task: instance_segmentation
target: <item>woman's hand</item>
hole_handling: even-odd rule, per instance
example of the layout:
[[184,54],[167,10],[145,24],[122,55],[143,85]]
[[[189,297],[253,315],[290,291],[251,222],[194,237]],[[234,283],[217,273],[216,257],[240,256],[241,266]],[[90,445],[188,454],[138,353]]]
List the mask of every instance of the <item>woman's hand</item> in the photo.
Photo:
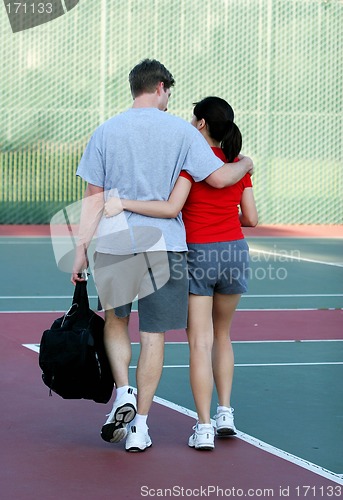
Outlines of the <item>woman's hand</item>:
[[111,217],[117,215],[123,211],[124,210],[122,204],[121,199],[116,197],[112,197],[107,200],[107,201],[104,206],[104,213],[105,217]]

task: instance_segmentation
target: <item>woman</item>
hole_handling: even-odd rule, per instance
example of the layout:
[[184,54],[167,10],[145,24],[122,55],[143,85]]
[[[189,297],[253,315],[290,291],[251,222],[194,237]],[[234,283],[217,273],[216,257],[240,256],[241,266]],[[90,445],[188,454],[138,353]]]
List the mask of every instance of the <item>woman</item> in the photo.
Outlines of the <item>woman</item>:
[[[217,436],[230,436],[235,434],[233,411],[230,401],[234,368],[234,357],[230,337],[231,323],[242,293],[247,291],[247,278],[249,262],[249,250],[240,226],[255,226],[258,219],[250,175],[248,174],[236,184],[222,189],[215,189],[204,182],[195,182],[187,172],[182,171],[168,201],[142,201],[110,198],[105,206],[105,216],[113,216],[124,210],[140,213],[147,216],[173,218],[182,210],[182,217],[185,225],[188,248],[188,262],[190,282],[189,311],[187,332],[190,349],[190,381],[198,416],[198,420],[188,444],[197,449],[214,449],[214,431],[211,424],[210,409],[214,382],[216,386],[219,401],[215,419]],[[192,123],[205,138],[217,156],[225,162],[232,162],[239,154],[242,142],[240,131],[233,121],[234,115],[232,108],[225,100],[217,97],[207,97],[195,105]]]

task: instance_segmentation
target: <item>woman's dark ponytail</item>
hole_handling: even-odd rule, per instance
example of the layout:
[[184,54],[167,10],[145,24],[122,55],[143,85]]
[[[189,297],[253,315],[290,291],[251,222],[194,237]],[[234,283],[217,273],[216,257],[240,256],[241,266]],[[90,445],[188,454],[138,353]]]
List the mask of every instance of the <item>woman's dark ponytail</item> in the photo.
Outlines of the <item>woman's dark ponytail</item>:
[[242,145],[242,136],[238,127],[233,121],[234,119],[234,113],[232,107],[225,100],[218,97],[210,96],[195,104],[194,110],[194,114],[198,120],[204,119],[208,128],[208,132],[211,138],[221,143],[221,147],[227,159],[231,164],[240,152]]
[[229,163],[233,162],[240,152],[242,147],[242,136],[240,131],[237,125],[233,122],[227,122],[227,129],[225,134],[221,142],[221,147]]

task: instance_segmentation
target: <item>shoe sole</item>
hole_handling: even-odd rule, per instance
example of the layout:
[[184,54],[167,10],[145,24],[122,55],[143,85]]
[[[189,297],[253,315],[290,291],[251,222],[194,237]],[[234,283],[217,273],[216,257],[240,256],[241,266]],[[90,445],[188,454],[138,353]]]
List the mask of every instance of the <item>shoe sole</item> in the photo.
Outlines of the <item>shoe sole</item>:
[[210,444],[209,443],[197,444],[198,445],[188,443],[188,446],[194,449],[199,450],[213,450],[215,447],[214,443]]
[[235,430],[231,428],[224,428],[220,429],[217,429],[216,431],[216,435],[219,437],[228,437],[233,436],[237,434]]
[[146,445],[143,449],[137,446],[133,446],[127,449],[126,447],[126,450],[128,452],[144,452],[144,451],[152,446],[152,442],[150,440],[150,444]]
[[215,449],[214,445],[209,445],[205,444],[207,445],[200,445],[194,446],[189,445],[191,448],[202,451],[210,451]]
[[132,421],[136,414],[136,409],[133,404],[127,403],[117,408],[114,417],[114,421],[108,424],[104,424],[101,430],[101,438],[107,442],[115,443],[119,442],[127,436],[126,424]]
[[209,451],[214,450],[214,445],[210,445],[206,444],[207,445],[200,445],[193,447],[197,450],[204,451]]

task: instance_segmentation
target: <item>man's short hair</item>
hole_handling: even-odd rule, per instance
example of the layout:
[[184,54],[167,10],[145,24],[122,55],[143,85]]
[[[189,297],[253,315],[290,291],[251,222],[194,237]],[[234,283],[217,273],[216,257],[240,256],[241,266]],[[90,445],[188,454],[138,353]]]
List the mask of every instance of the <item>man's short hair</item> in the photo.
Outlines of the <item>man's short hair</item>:
[[135,66],[131,71],[129,75],[129,79],[132,96],[135,98],[145,93],[154,93],[155,89],[159,82],[163,82],[165,89],[168,89],[174,85],[175,81],[171,73],[167,70],[163,64],[156,60],[145,59]]

